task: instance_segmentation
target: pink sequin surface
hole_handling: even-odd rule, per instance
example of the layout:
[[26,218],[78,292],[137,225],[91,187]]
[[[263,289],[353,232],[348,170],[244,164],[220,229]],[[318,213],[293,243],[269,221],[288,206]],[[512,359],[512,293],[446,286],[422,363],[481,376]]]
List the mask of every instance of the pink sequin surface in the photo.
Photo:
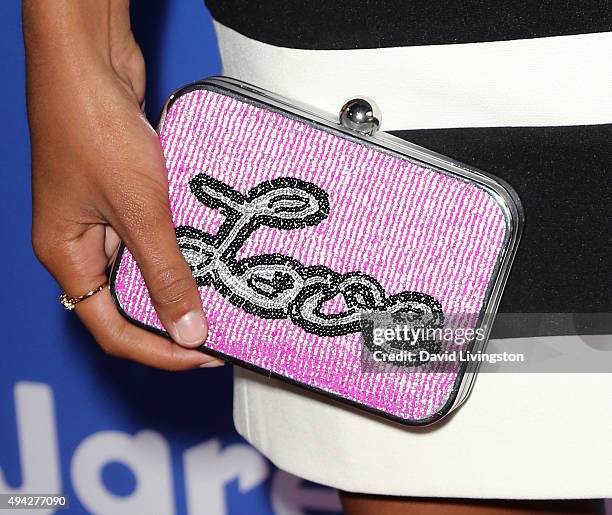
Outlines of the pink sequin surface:
[[[480,313],[504,239],[506,220],[496,200],[484,190],[461,180],[325,132],[297,120],[212,91],[196,90],[182,96],[170,107],[160,134],[169,172],[170,200],[175,226],[187,225],[214,234],[223,219],[220,213],[202,205],[191,192],[187,181],[204,172],[244,194],[261,182],[280,177],[293,177],[316,184],[329,194],[330,215],[316,226],[287,230],[268,227],[257,228],[241,248],[238,258],[278,252],[296,259],[305,266],[323,265],[339,273],[361,272],[375,278],[389,294],[415,290],[437,298],[446,313]],[[311,334],[286,319],[261,319],[233,305],[211,286],[200,288],[202,301],[209,319],[210,333],[207,347],[280,375],[408,421],[416,421],[433,416],[449,400],[457,375],[456,371],[409,374],[406,370],[382,373],[366,373],[361,370],[361,335],[355,334],[328,338]],[[127,249],[116,273],[115,295],[123,310],[136,321],[162,330],[138,267]]]

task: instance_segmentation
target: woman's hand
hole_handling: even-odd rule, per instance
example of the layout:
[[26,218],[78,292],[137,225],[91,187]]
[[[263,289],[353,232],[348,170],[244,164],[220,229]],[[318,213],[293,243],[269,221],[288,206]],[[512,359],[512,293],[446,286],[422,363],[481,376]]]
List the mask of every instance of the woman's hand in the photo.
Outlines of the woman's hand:
[[107,289],[78,304],[75,312],[107,353],[164,369],[175,370],[223,364],[218,360],[189,348],[199,346],[207,337],[207,326],[196,285],[177,245],[169,209],[165,162],[157,136],[142,113],[145,79],[143,58],[130,30],[127,0],[100,0],[86,2],[44,1],[24,1],[24,34],[27,56],[27,91],[32,153],[33,221],[33,243],[36,254],[70,297],[80,295],[105,282],[106,268],[116,253],[120,238],[124,240],[139,264],[160,319],[174,342],[131,325],[119,314]]

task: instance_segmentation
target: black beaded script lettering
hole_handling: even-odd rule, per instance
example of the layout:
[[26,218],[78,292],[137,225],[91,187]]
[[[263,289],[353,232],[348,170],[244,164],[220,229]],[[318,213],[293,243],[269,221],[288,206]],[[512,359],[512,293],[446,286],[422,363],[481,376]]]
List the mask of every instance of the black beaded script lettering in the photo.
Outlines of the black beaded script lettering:
[[[442,321],[442,308],[437,300],[426,294],[408,291],[388,296],[382,286],[373,278],[360,272],[338,273],[324,266],[305,266],[291,257],[276,253],[237,259],[237,254],[244,243],[257,228],[264,226],[285,230],[315,226],[328,217],[330,210],[329,195],[315,184],[288,177],[280,178],[258,184],[245,195],[207,175],[198,174],[189,183],[191,190],[200,202],[223,213],[224,219],[217,233],[213,235],[189,226],[179,226],[176,231],[179,246],[199,286],[211,285],[233,304],[247,312],[266,319],[288,319],[308,332],[323,336],[339,336],[362,331],[361,316],[366,313],[413,313]],[[345,310],[340,313],[324,313],[324,304],[339,295],[344,299]]]

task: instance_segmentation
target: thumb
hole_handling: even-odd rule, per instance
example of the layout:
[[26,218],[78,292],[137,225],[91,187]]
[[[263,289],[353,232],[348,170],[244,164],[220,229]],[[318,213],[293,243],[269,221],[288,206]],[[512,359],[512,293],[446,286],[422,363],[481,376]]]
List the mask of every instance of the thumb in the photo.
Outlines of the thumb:
[[158,192],[138,192],[139,198],[130,197],[129,206],[117,210],[118,218],[115,228],[129,249],[138,264],[145,281],[158,316],[167,331],[175,342],[186,347],[197,347],[207,339],[208,328],[196,283],[186,262],[178,247],[167,199],[167,193],[160,188]]

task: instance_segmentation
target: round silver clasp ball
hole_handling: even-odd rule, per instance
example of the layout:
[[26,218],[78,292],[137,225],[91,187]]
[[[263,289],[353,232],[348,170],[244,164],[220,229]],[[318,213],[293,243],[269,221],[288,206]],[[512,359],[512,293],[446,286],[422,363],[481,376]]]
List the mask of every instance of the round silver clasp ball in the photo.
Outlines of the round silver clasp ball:
[[370,135],[379,129],[380,125],[380,117],[371,103],[363,98],[355,98],[347,101],[341,108],[339,116],[340,122],[344,127],[357,132]]

